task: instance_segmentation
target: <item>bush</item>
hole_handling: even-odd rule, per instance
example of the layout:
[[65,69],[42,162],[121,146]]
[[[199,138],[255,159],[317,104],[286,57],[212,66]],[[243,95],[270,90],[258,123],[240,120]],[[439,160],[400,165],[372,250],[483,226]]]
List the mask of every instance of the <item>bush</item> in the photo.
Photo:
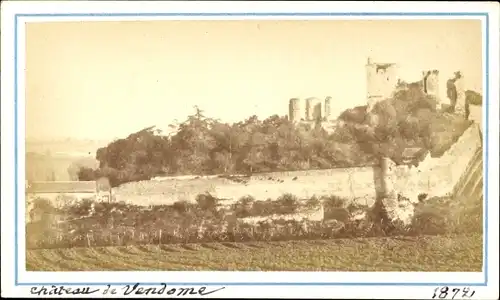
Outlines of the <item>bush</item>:
[[348,199],[343,198],[338,196],[332,195],[328,196],[324,196],[321,198],[326,209],[331,207],[336,208],[341,208],[345,206],[345,204],[349,202]]
[[253,210],[253,205],[255,201],[255,199],[251,196],[243,196],[232,206],[233,212],[236,217],[242,218],[252,216]]
[[372,111],[363,118],[361,117],[354,118],[348,113],[343,116],[344,125],[336,135],[350,136],[352,140],[361,147],[355,155],[363,157],[371,156],[374,163],[376,157],[385,156],[390,158],[397,163],[402,163],[402,153],[407,148],[422,148],[431,152],[433,157],[442,155],[463,133],[470,123],[458,116],[441,111],[437,111],[435,98],[423,93],[421,82],[403,85],[399,90],[395,92],[393,97],[379,102],[374,106]]
[[31,210],[28,212],[32,221],[26,224],[26,242],[28,247],[35,247],[46,244],[44,243],[54,244],[55,240],[58,235],[59,231],[57,226],[59,210],[53,206],[49,199],[35,198],[32,203],[33,203]]
[[245,196],[244,196],[239,199],[238,202],[244,205],[248,205],[254,202],[255,202],[255,198],[253,196],[249,195]]
[[294,213],[296,212],[299,206],[299,204],[298,200],[296,196],[288,193],[281,195],[277,200],[276,199],[277,204],[282,206],[284,210],[284,213],[290,213],[288,214]]
[[181,214],[186,213],[189,211],[190,211],[191,205],[189,202],[185,201],[176,201],[172,206],[174,210]]
[[307,200],[306,205],[309,208],[313,208],[318,207],[321,203],[321,201],[315,196],[311,197],[311,198]]
[[200,194],[196,196],[196,202],[199,208],[203,210],[213,210],[217,207],[218,203],[218,199],[212,196],[212,195],[208,193],[206,194]]
[[[385,214],[381,206],[368,207],[354,204],[340,197],[334,196],[313,197],[302,204],[291,194],[285,194],[275,201],[255,201],[251,196],[243,197],[232,206],[233,214],[227,211],[209,210],[210,205],[202,207],[182,200],[171,205],[153,205],[145,207],[120,203],[98,203],[87,200],[74,204],[69,204],[62,210],[55,209],[48,201],[41,199],[36,207],[46,212],[37,222],[27,224],[26,241],[28,248],[125,245],[215,242],[274,241],[300,239],[348,238],[359,237],[426,234],[441,234],[475,232],[482,230],[482,203],[476,199],[429,199],[418,204],[410,230],[398,224],[387,222]],[[256,225],[248,224],[236,219],[249,216],[291,213],[292,208],[311,207],[319,202],[324,202],[325,216],[324,221],[267,220]],[[211,198],[204,194],[197,198],[201,204],[211,203]],[[362,212],[367,217],[357,220],[352,217]],[[61,218],[66,221],[58,224]]]

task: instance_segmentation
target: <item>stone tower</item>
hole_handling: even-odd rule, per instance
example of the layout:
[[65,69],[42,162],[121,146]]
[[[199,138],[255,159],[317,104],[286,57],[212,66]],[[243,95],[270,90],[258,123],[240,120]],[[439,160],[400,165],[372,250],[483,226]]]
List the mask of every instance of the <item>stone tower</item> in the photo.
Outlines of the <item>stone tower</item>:
[[465,80],[463,75],[460,71],[456,71],[454,75],[455,75],[455,85],[457,94],[457,98],[455,108],[455,112],[465,117],[466,115],[466,105],[465,84]]
[[294,123],[300,122],[302,118],[300,103],[300,99],[296,98],[292,98],[289,102],[289,120]]
[[332,109],[332,97],[329,96],[325,98],[324,103],[324,117],[325,121],[331,121],[335,118],[334,117]]
[[321,120],[322,116],[322,113],[321,102],[318,98],[314,97],[311,97],[306,99],[306,120],[309,121],[316,121]]
[[389,97],[391,97],[392,93],[393,93],[398,81],[397,70],[398,66],[394,63],[375,63],[369,57],[366,66],[367,82],[367,101],[368,107],[367,111],[370,112],[376,103]]
[[428,70],[422,72],[423,84],[424,91],[427,95],[431,96],[436,100],[436,104],[438,105],[440,101],[439,100],[439,71],[437,70]]

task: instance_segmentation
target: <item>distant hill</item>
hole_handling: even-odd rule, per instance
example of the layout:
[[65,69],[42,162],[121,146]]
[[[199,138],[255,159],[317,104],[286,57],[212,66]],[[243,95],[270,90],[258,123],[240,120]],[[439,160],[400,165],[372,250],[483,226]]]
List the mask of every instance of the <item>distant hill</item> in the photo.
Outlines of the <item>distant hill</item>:
[[95,157],[95,154],[98,148],[102,147],[107,145],[110,141],[94,140],[61,139],[56,140],[30,139],[26,139],[26,151],[34,153],[45,154],[49,153],[53,155],[63,156],[80,157],[90,156]]
[[26,179],[32,181],[61,181],[78,180],[77,173],[80,167],[86,167],[97,168],[99,164],[96,159],[90,156],[84,157],[76,157],[60,155],[41,154],[37,153],[29,152],[26,155]]
[[98,161],[94,158],[98,148],[107,145],[107,141],[97,141],[66,139],[54,140],[28,139],[26,142],[26,180],[38,181],[55,180],[59,181],[78,180],[77,173],[80,167],[85,167],[98,168]]

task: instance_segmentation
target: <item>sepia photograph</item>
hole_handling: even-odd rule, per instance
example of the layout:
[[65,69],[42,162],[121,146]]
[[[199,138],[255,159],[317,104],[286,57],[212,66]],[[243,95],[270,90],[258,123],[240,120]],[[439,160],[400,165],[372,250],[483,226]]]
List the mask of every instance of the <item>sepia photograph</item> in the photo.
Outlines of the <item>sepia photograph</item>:
[[482,45],[480,20],[294,20],[182,21],[67,22],[26,24],[26,269],[45,271],[160,270],[365,271],[481,271],[483,246]]
[[[109,2],[17,2],[2,6],[2,290],[12,296],[176,296],[233,297],[371,298],[493,299],[498,292],[498,238],[498,94],[498,5],[468,3],[420,5],[401,2],[366,5],[300,2],[277,5],[261,1],[244,8],[243,2],[229,4],[195,1],[127,3]],[[386,289],[376,295],[376,286]]]

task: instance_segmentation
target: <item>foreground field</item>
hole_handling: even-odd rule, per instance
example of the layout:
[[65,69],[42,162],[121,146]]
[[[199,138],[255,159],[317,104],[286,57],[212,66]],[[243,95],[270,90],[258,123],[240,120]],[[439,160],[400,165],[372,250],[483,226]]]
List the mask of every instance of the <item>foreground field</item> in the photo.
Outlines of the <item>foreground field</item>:
[[188,244],[171,246],[160,245],[116,247],[56,249],[27,250],[26,265],[28,271],[155,271],[206,270],[287,271],[439,271],[481,272],[482,268],[482,233],[451,236],[431,236],[351,239],[277,242]]

